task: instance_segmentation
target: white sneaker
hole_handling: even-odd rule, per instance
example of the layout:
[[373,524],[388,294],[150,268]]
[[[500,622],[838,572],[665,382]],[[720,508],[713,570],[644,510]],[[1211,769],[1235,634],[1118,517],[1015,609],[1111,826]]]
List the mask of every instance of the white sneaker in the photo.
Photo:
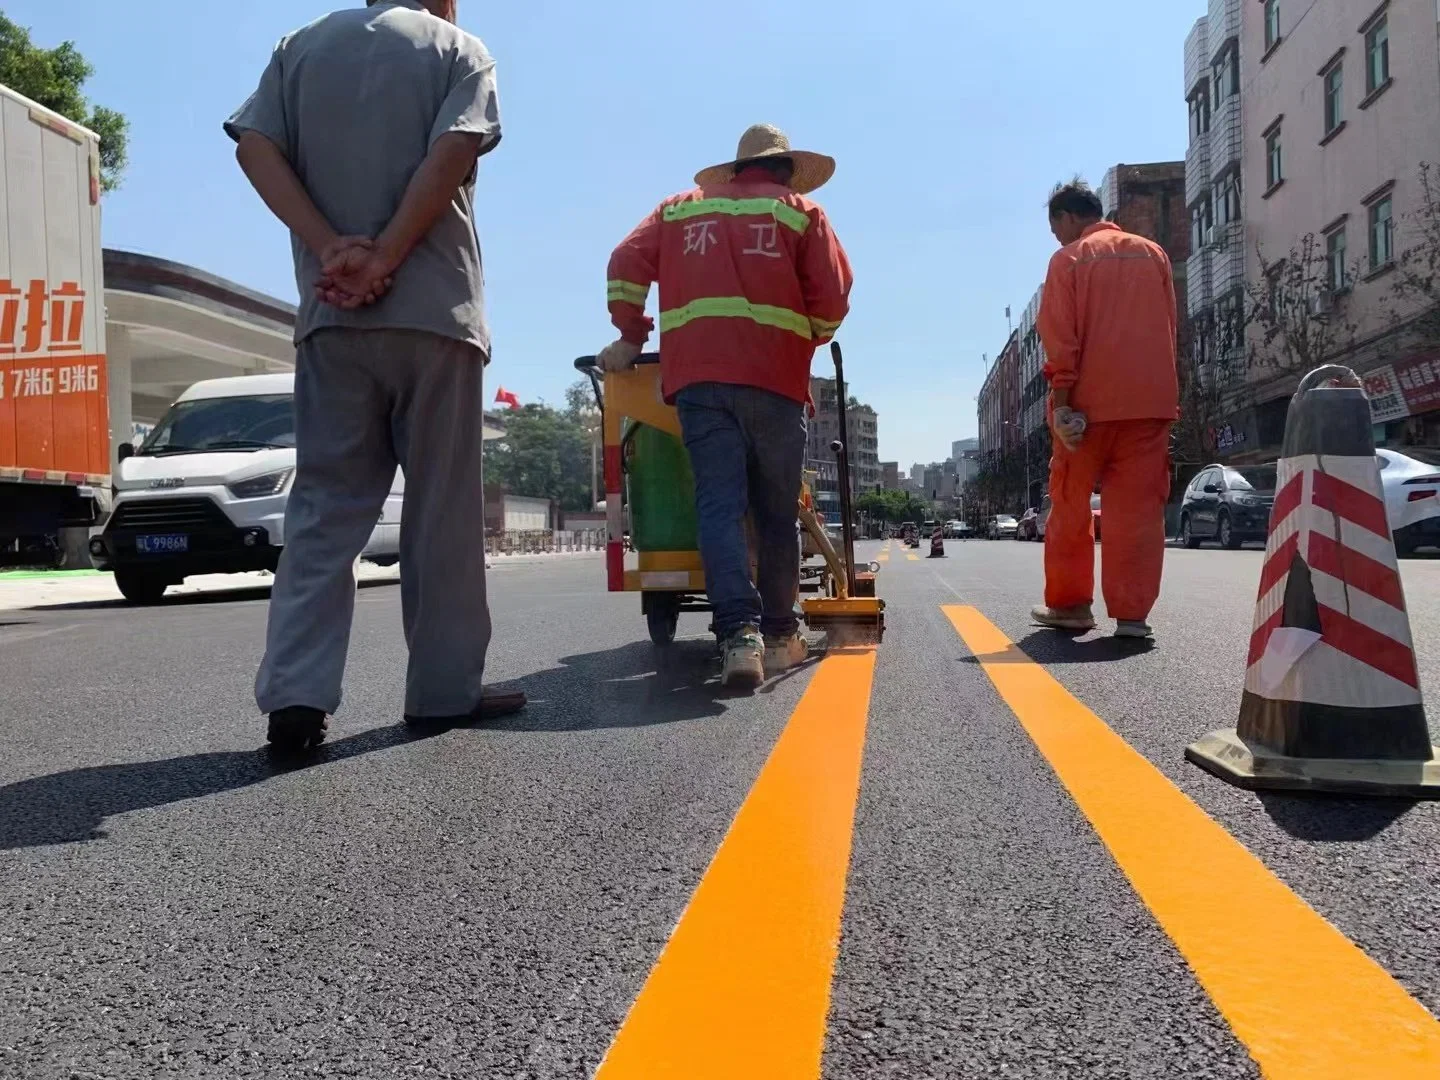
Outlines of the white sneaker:
[[797,632],[784,637],[765,637],[764,665],[767,676],[772,676],[784,673],[800,665],[807,659],[809,652],[809,642],[802,636]]
[[729,637],[724,644],[724,651],[721,684],[725,687],[755,687],[764,681],[765,673],[765,644],[758,630],[748,625]]
[[1114,636],[1121,638],[1142,639],[1153,639],[1154,635],[1152,627],[1146,622],[1142,620],[1117,620],[1117,625]]

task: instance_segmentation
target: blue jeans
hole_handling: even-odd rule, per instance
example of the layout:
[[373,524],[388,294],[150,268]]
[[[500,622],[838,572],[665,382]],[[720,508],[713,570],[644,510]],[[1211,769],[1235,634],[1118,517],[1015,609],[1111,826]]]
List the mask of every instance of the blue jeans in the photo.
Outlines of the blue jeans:
[[[798,628],[796,609],[800,555],[797,518],[807,427],[804,404],[756,387],[703,382],[681,389],[675,401],[695,480],[699,543],[716,634],[723,640],[747,625],[756,626],[766,635],[792,635]],[[758,583],[752,582],[746,528],[748,510],[758,539]]]

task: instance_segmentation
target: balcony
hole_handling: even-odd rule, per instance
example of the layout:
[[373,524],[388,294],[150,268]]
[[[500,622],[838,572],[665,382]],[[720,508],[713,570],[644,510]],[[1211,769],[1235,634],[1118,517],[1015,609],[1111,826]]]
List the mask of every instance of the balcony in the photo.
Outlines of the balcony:
[[1237,38],[1241,32],[1241,0],[1209,0],[1207,23],[1212,55],[1230,38]]
[[1210,160],[1210,134],[1205,134],[1192,139],[1185,158],[1185,196],[1187,205],[1191,205],[1207,191],[1211,183]]
[[1208,19],[1202,16],[1196,23],[1186,38],[1184,53],[1185,84],[1187,95],[1203,80],[1209,76],[1209,59],[1212,52],[1209,39]]
[[1217,230],[1217,236],[1225,238],[1216,245],[1211,259],[1210,280],[1211,295],[1221,295],[1243,284],[1245,276],[1244,234],[1240,223],[1233,223]]
[[1209,247],[1191,255],[1187,262],[1186,285],[1186,300],[1188,313],[1193,317],[1211,303],[1214,295],[1212,284],[1212,272],[1213,250]]
[[1243,146],[1243,135],[1241,125],[1241,104],[1239,96],[1232,96],[1216,109],[1212,116],[1212,126],[1209,138],[1209,169],[1212,176],[1219,173],[1228,166],[1240,163]]

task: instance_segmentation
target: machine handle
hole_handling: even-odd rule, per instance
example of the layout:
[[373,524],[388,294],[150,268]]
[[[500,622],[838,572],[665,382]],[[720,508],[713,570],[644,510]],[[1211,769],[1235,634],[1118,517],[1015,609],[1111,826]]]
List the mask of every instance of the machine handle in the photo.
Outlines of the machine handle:
[[[578,357],[574,362],[575,369],[583,374],[587,374],[591,372],[599,372],[597,357],[592,355]],[[647,364],[659,364],[660,356],[658,352],[641,353],[636,360],[636,365]]]

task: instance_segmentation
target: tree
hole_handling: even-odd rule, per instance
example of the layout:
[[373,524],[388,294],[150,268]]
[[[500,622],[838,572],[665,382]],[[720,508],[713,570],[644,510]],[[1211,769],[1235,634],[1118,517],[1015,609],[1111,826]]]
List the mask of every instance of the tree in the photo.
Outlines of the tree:
[[854,501],[854,509],[887,524],[894,524],[908,521],[923,522],[929,511],[929,505],[909,491],[891,489],[860,494]]
[[1420,313],[1414,317],[1413,327],[1422,336],[1424,345],[1440,344],[1440,175],[1434,165],[1422,162],[1419,168],[1420,206],[1407,223],[1407,231],[1415,239],[1398,258],[1391,289],[1392,298],[1399,310],[1391,312],[1397,324],[1417,308]]
[[484,465],[487,482],[500,484],[513,494],[554,499],[564,511],[590,509],[590,485],[587,478],[591,459],[590,449],[585,428],[562,413],[545,404],[528,404],[521,409],[510,412],[506,420],[506,432],[503,437],[486,443],[484,449]]
[[[1357,325],[1347,316],[1343,299],[1336,295],[1335,280],[1322,240],[1309,232],[1285,256],[1271,263],[1259,248],[1260,274],[1245,287],[1250,301],[1245,321],[1258,331],[1246,356],[1249,368],[1262,374],[1258,381],[1276,380],[1287,383],[1329,361],[1355,343]],[[1343,282],[1353,281],[1358,270],[1354,266],[1343,267]]]
[[101,187],[108,192],[118,187],[127,161],[128,121],[122,114],[102,106],[91,106],[82,93],[84,84],[95,73],[93,68],[70,40],[48,50],[33,44],[28,30],[0,14],[0,83],[71,120],[92,130],[100,137]]

